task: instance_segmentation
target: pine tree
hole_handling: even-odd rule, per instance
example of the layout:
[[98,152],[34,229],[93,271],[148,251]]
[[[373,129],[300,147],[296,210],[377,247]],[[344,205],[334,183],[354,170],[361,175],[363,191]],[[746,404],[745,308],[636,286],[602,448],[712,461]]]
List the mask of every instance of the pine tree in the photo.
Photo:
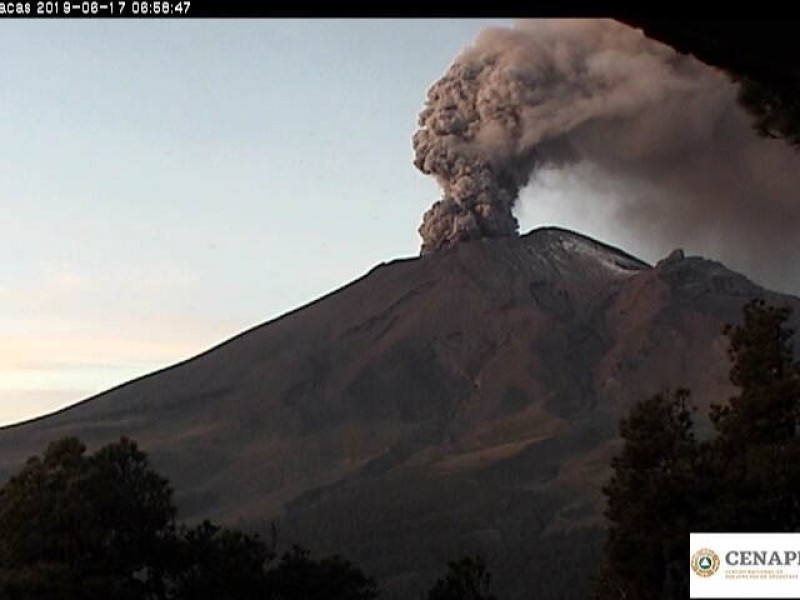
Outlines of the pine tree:
[[692,411],[688,390],[680,389],[674,392],[665,391],[635,405],[628,417],[621,420],[621,436],[624,443],[621,453],[612,460],[613,475],[603,490],[608,500],[606,515],[610,523],[604,554],[604,564],[595,594],[597,598],[622,597],[630,600],[659,598],[659,594],[653,592],[666,587],[682,589],[675,570],[685,570],[684,560],[686,540],[683,532],[687,530],[693,511],[692,489],[698,457],[698,446],[693,433]]
[[794,360],[793,341],[794,330],[787,326],[790,309],[767,306],[762,300],[755,300],[745,305],[743,324],[725,329],[730,339],[729,355],[733,363],[729,379],[741,390],[724,405],[713,405],[710,416],[717,432],[716,438],[709,444],[707,472],[714,477],[718,491],[715,508],[704,519],[706,526],[718,531],[797,531],[800,526],[800,441],[797,434],[797,421],[800,408],[800,364]]

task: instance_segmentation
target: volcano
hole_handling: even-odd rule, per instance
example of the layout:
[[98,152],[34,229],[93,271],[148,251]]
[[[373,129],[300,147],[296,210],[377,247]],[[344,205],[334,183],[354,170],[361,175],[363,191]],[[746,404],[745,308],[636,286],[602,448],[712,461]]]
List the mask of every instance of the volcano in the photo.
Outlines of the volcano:
[[377,578],[388,599],[418,597],[441,572],[446,561],[471,551],[486,557],[499,598],[585,598],[587,576],[598,555],[603,526],[601,485],[610,473],[610,459],[619,448],[618,420],[632,403],[668,387],[689,386],[701,410],[732,395],[723,325],[739,321],[742,305],[754,297],[799,309],[799,299],[770,292],[716,262],[675,252],[654,266],[589,237],[557,228],[540,228],[520,237],[466,242],[430,255],[380,264],[361,278],[312,303],[244,333],[192,359],[118,387],[55,414],[0,430],[0,478],[4,480],[55,438],[78,435],[91,449],[125,435],[135,439],[174,486],[182,519],[208,518],[252,530],[276,521],[280,543],[299,543],[319,553],[343,553]]

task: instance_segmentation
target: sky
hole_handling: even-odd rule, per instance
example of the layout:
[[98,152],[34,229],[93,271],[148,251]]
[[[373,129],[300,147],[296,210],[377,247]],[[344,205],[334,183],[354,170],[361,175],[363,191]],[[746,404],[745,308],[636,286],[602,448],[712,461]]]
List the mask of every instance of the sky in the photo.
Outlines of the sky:
[[[0,138],[0,201],[4,207],[0,238],[5,258],[0,264],[0,425],[44,414],[197,354],[241,332],[309,302],[365,273],[378,263],[418,254],[420,216],[441,193],[433,180],[414,169],[411,141],[427,90],[482,28],[508,20],[177,20],[14,21],[4,23],[0,44]],[[522,232],[546,223],[571,227],[654,261],[672,250],[635,237],[616,224],[602,201],[584,205],[580,178],[545,172],[521,197],[518,213]],[[590,190],[595,198],[615,193],[612,187]]]
[[439,193],[434,183],[413,168],[410,139],[427,89],[459,51],[489,21],[461,20],[322,20],[66,21],[6,21],[0,39],[0,138],[0,201],[4,207],[0,239],[6,258],[0,264],[0,425],[43,414],[203,351],[240,332],[308,302],[356,278],[379,262],[418,253],[417,228],[422,212]]

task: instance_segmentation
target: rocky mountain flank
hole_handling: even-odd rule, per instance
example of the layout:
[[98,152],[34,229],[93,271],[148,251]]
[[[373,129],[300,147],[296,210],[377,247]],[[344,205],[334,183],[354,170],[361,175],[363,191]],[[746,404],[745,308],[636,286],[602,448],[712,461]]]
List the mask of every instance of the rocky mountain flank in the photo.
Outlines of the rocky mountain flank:
[[653,267],[621,251],[574,232],[544,227],[519,238],[469,242],[429,256],[381,264],[363,277],[306,306],[242,334],[197,357],[116,388],[53,415],[0,430],[0,478],[4,479],[58,436],[77,435],[93,447],[125,435],[134,438],[173,483],[183,518],[207,518],[252,529],[277,520],[280,543],[299,542],[319,552],[340,552],[377,577],[389,598],[414,598],[440,573],[445,561],[467,552],[479,552],[488,560],[499,598],[583,597],[585,576],[597,554],[603,507],[600,486],[609,473],[609,460],[619,447],[616,424],[628,405],[667,386],[688,385],[701,408],[731,395],[723,323],[739,321],[741,306],[753,296],[800,309],[800,299],[769,292],[715,262],[677,252]]

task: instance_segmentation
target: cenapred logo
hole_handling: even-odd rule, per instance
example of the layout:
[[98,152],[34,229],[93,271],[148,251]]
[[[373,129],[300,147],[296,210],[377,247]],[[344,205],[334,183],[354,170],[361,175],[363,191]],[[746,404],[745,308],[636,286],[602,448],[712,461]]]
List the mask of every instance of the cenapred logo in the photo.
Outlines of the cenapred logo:
[[690,566],[688,574],[689,582],[689,596],[693,599],[716,599],[723,598],[752,600],[756,598],[769,599],[784,598],[798,600],[800,587],[800,532],[794,533],[690,533],[688,551]]
[[708,548],[702,548],[693,554],[691,561],[691,567],[695,574],[701,577],[711,577],[716,573],[720,565],[720,558],[714,551]]

